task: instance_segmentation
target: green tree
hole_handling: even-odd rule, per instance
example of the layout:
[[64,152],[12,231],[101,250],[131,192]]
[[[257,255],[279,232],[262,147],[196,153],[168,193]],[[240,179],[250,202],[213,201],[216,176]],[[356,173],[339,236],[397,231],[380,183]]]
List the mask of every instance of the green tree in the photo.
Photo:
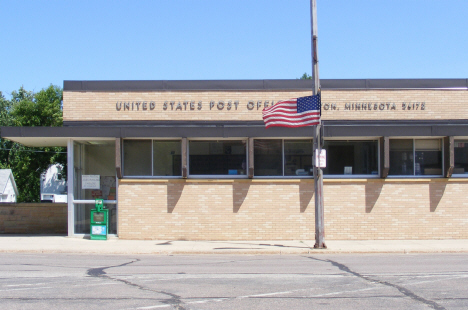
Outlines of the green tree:
[[308,73],[304,73],[300,78],[301,79],[312,79],[312,76],[307,74]]
[[10,114],[9,116],[11,105],[11,101],[5,99],[5,98],[1,91],[0,92],[0,125],[3,126],[9,126],[11,125],[10,118]]
[[[50,165],[58,163],[65,167],[64,172],[66,172],[66,148],[49,147],[43,148],[33,148],[1,139],[2,149],[0,156],[0,166],[3,168],[10,168],[13,172],[19,193],[17,200],[19,202],[36,202],[40,201],[40,175],[47,170]],[[17,91],[12,92],[12,98],[10,103],[0,104],[0,118],[2,125],[21,126],[61,126],[63,122],[61,106],[62,98],[62,89],[52,85],[47,88],[35,93],[26,90],[22,87]]]
[[[0,126],[12,126],[12,121],[10,113],[11,111],[11,106],[12,102],[6,99],[0,91]],[[0,139],[0,169],[9,168],[8,161],[9,155],[8,148],[9,150],[14,143],[10,141],[5,139]]]
[[12,98],[13,104],[11,114],[14,126],[62,126],[63,122],[61,106],[62,96],[62,89],[56,86],[51,85],[47,89],[43,89],[37,93],[26,92],[21,86],[20,91],[12,93]]

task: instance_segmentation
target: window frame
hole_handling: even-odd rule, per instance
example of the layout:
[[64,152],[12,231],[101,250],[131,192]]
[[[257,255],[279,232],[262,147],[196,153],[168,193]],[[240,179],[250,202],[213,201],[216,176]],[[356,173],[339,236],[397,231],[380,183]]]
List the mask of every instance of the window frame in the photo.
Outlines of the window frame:
[[[379,137],[355,137],[351,138],[341,137],[336,137],[332,138],[323,139],[326,141],[344,141],[348,142],[355,141],[373,141],[377,143],[377,174],[325,174],[324,172],[323,177],[325,179],[379,179],[381,174],[381,151],[382,145]],[[328,158],[328,151],[327,154],[327,167],[329,163]]]
[[[444,178],[444,155],[445,157],[444,150],[444,139],[441,137],[416,137],[418,138],[412,137],[390,137],[389,140],[412,140],[413,167],[413,175],[396,175],[388,174],[387,178],[394,178],[392,179],[401,178],[409,179],[420,178]],[[440,142],[441,164],[441,175],[416,175],[416,145],[415,140],[437,140]],[[391,152],[391,148],[389,146],[389,153]],[[390,161],[390,167],[393,165]]]
[[309,137],[290,137],[286,138],[282,137],[270,137],[266,138],[260,137],[254,137],[254,148],[253,153],[255,158],[255,140],[281,140],[282,148],[282,176],[259,176],[255,174],[256,167],[254,165],[254,171],[253,178],[256,179],[313,179],[314,177],[313,172],[312,175],[302,176],[295,176],[293,175],[285,176],[285,157],[284,140],[312,140],[312,147],[311,149],[312,153],[311,157],[312,167],[314,167],[314,161],[313,157],[314,151],[314,143],[313,138]]
[[[454,137],[454,142],[453,140],[454,146],[453,152],[454,160],[454,172],[456,168],[455,167],[456,164],[455,159],[456,155],[455,154],[455,145],[458,141],[458,143],[462,142],[464,143],[468,143],[468,137]],[[452,173],[451,177],[456,178],[468,178],[468,171],[465,173]],[[464,142],[465,141],[467,142]]]
[[[121,155],[122,161],[122,174],[123,172],[122,178],[133,179],[179,179],[183,178],[182,173],[183,162],[181,160],[181,175],[173,176],[165,176],[153,175],[154,171],[154,156],[153,152],[154,148],[154,141],[180,141],[180,147],[181,155],[183,151],[182,148],[182,138],[156,138],[158,139],[152,138],[126,138],[123,139]],[[125,151],[125,140],[151,140],[151,175],[126,175],[125,172],[125,157],[124,159]]]

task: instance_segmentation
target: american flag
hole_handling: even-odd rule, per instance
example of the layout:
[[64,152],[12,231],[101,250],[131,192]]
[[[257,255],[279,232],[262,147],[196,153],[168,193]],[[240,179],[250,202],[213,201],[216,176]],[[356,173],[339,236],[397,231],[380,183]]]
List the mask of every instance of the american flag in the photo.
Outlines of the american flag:
[[321,106],[320,93],[319,95],[296,98],[283,101],[280,101],[271,107],[264,109],[262,113],[264,122],[266,128],[277,126],[278,127],[296,127],[311,126],[320,124],[320,118]]

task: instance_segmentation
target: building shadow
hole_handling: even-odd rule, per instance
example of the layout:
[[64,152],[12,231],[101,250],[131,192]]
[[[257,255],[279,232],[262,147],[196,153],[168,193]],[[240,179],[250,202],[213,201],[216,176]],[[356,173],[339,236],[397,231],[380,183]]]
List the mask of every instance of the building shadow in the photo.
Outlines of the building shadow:
[[168,213],[172,213],[179,201],[181,196],[184,189],[185,183],[177,182],[169,182],[167,185],[167,211]]
[[251,182],[234,182],[232,186],[233,207],[233,213],[238,213],[246,198],[249,191]]
[[313,182],[302,182],[302,180],[299,184],[299,188],[300,206],[300,212],[303,213],[305,212],[311,200],[314,195],[314,191],[315,191]]
[[367,182],[365,186],[365,207],[366,213],[371,213],[374,207],[380,196],[383,186],[384,182]]
[[435,212],[444,194],[446,188],[447,182],[432,182],[430,183],[429,184],[429,194],[430,208],[430,212]]

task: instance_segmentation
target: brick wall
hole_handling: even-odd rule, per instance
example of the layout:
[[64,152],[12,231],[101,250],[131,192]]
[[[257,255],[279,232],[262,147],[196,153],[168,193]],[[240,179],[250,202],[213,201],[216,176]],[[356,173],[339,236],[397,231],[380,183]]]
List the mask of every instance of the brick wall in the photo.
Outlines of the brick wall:
[[[314,239],[314,189],[312,180],[119,180],[119,206],[118,221],[119,237],[123,239],[211,240],[291,240]],[[352,239],[437,239],[468,238],[468,204],[464,195],[468,190],[468,180],[426,179],[393,179],[331,180],[327,179],[324,184],[325,214],[325,226],[326,240]]]
[[205,181],[177,180],[165,182],[155,182],[151,180],[147,182],[125,180],[125,182],[120,181],[119,190],[119,217],[118,221],[119,237],[126,239],[217,240],[294,239],[300,238],[308,239],[314,228],[308,224],[314,221],[313,208],[309,204],[313,189],[308,182],[280,183],[248,181],[216,180]]
[[[311,95],[309,91],[186,91],[176,92],[172,91],[150,92],[70,92],[64,91],[63,121],[114,121],[149,120],[262,120],[261,112],[266,101],[270,104],[279,100]],[[323,90],[322,95],[322,103],[325,107],[322,111],[323,120],[374,120],[415,119],[422,120],[445,119],[465,119],[468,114],[468,92],[464,90],[422,90],[361,90],[331,91]],[[133,102],[133,109],[130,103],[130,110],[126,110],[123,106],[117,111],[119,102]],[[360,103],[359,109],[345,109],[345,103]],[[228,101],[240,101],[236,110],[233,104],[231,109],[226,108]],[[165,111],[163,107],[166,101],[175,103],[172,110],[170,104]],[[252,101],[256,104],[252,110],[247,109],[248,101]],[[216,106],[221,100],[225,103],[224,108],[220,109]],[[209,104],[212,100],[217,104],[211,110]],[[194,109],[190,110],[190,101],[194,101]],[[198,110],[198,104],[201,100],[203,109]],[[154,101],[154,109],[150,109],[150,102]],[[330,109],[326,109],[325,103],[330,103]],[[142,106],[142,102],[146,102],[146,111]],[[177,103],[181,103],[181,109],[177,109]],[[336,109],[331,108],[331,104],[336,104]],[[258,101],[262,101],[262,105],[257,106]],[[421,102],[425,102],[422,110]],[[137,108],[136,102],[141,102]],[[366,103],[364,110],[362,103]],[[407,107],[403,109],[404,102]]]
[[0,234],[67,234],[67,204],[45,203],[20,203],[16,204],[2,203],[0,206]]
[[[119,237],[125,239],[213,240],[282,239],[314,239],[314,199],[313,182],[308,180],[135,180],[119,180],[118,198],[119,202],[118,223]],[[464,199],[468,188],[468,179],[370,179],[324,180],[326,239],[419,239],[468,238],[468,206]],[[184,91],[126,92],[74,92],[64,91],[64,121],[211,120],[215,121],[230,120],[260,120],[265,101],[271,102],[291,98],[310,95],[309,91]],[[450,120],[465,119],[468,114],[468,92],[464,90],[421,90],[323,90],[322,95],[322,119],[327,120]],[[228,101],[239,101],[238,107],[227,108]],[[122,102],[133,102],[129,110],[125,110]],[[173,108],[169,105],[164,109],[164,102],[175,102]],[[247,108],[249,100],[255,103],[252,109]],[[346,103],[360,105],[347,108]],[[222,108],[217,105],[221,100],[225,103]],[[216,102],[210,109],[210,101]],[[189,108],[192,100],[194,109]],[[202,108],[197,108],[201,100]],[[154,108],[149,107],[153,100]]]
[[468,180],[446,179],[376,179],[359,182],[347,181],[341,182],[337,181],[328,182],[324,185],[326,234],[329,239],[462,239],[468,238],[468,202],[465,194],[468,190]]

